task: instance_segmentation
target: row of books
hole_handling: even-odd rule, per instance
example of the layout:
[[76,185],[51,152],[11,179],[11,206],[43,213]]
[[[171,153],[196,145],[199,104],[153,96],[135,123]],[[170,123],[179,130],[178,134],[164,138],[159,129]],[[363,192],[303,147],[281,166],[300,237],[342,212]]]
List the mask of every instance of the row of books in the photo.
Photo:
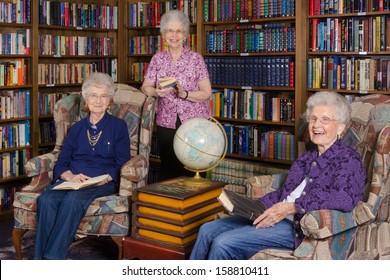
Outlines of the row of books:
[[295,16],[295,0],[219,0],[203,0],[204,16],[204,21],[222,21],[233,20],[252,19],[272,17],[278,17]]
[[30,90],[26,89],[21,89],[19,90],[2,90],[0,93],[0,119],[4,119],[21,118],[29,117],[31,114],[30,103],[31,105],[30,96]]
[[309,0],[309,15],[318,15],[335,14],[358,13],[371,12],[386,11],[390,10],[390,0],[356,0],[352,1],[334,0]]
[[390,59],[357,57],[337,56],[322,56],[324,57],[310,58],[308,60],[308,77],[307,84],[309,88],[326,88],[333,89],[356,90],[376,90],[385,91],[390,90]]
[[238,90],[226,88],[222,90],[214,89],[211,99],[211,109],[214,116],[226,118],[266,121],[285,122],[290,122],[295,121],[295,100],[287,97],[276,96],[272,93],[252,90]]
[[54,142],[56,139],[56,135],[55,124],[54,120],[50,120],[52,121],[43,121],[39,122],[39,143],[47,143]]
[[13,176],[17,176],[24,175],[24,166],[27,161],[31,158],[31,153],[30,149],[24,149],[22,150],[16,150],[9,152],[5,152],[0,154],[0,178],[5,178]]
[[84,79],[88,77],[90,73],[97,72],[103,72],[109,74],[116,83],[117,79],[117,59],[106,58],[89,63],[68,63],[46,64],[38,64],[38,83],[42,85],[69,84],[82,83]]
[[0,23],[12,23],[29,24],[31,21],[31,10],[30,1],[32,0],[7,0],[9,1],[4,1],[0,2]]
[[310,22],[310,45],[311,51],[338,52],[369,52],[390,51],[390,16],[383,15],[374,17],[362,18],[358,17],[342,18],[312,19]]
[[132,72],[131,70],[132,77],[131,77],[133,81],[138,82],[144,81],[143,80],[144,76],[146,72],[147,68],[149,64],[148,62],[134,62],[136,63],[132,63]]
[[206,32],[206,52],[211,53],[245,53],[274,52],[291,52],[295,51],[295,26],[289,26],[283,23],[276,23],[278,24],[256,25],[252,25],[247,28],[237,27],[235,29],[227,30],[214,30]]
[[1,187],[0,188],[0,211],[11,209],[13,204],[15,193],[20,191],[23,187],[23,185],[19,183],[20,184],[12,184],[11,186]]
[[30,54],[30,29],[20,29],[16,31],[8,33],[0,33],[0,54]]
[[[129,39],[129,55],[146,54],[155,54],[155,53],[167,50],[168,46],[165,41],[161,35],[155,35],[157,36],[150,35],[152,36],[131,36]],[[189,48],[194,51],[196,51],[196,47],[197,41],[196,34],[189,34],[185,40],[184,44]]]
[[206,57],[205,60],[210,76],[211,84],[218,85],[242,86],[273,87],[280,87],[293,88],[295,83],[294,72],[294,58],[289,56],[254,57]]
[[239,125],[227,123],[222,123],[226,132],[228,140],[228,145],[227,154],[237,154],[262,158],[293,161],[295,159],[294,142],[294,135],[285,131],[269,131],[269,128],[264,126],[248,125]]
[[45,93],[39,92],[38,95],[38,113],[40,116],[49,115],[53,113],[55,104],[61,99],[66,96],[70,94],[81,94],[81,92],[67,92],[65,93],[61,92],[49,93]]
[[118,6],[112,6],[96,4],[61,2],[45,0],[40,0],[38,8],[39,24],[46,25],[85,28],[118,29]]
[[26,85],[27,76],[26,67],[24,58],[16,58],[14,59],[10,59],[6,61],[0,61],[0,86]]
[[159,26],[160,24],[161,16],[168,11],[173,10],[178,10],[182,11],[187,14],[189,18],[191,23],[196,23],[197,7],[196,0],[176,0],[178,1],[156,2],[158,1],[146,2],[130,3],[128,8],[129,10],[129,26],[135,27],[146,26]]
[[4,124],[0,126],[0,149],[5,149],[17,147],[22,147],[30,145],[30,120],[24,120],[16,123]]
[[219,165],[209,172],[209,178],[213,180],[224,182],[228,184],[230,189],[240,194],[247,195],[247,190],[246,186],[249,178],[256,176],[268,174],[281,174],[274,177],[274,184],[280,185],[286,176],[286,170],[283,175],[279,168],[275,168],[267,167],[267,173],[265,170],[264,166],[258,164],[254,162],[225,158]]
[[113,55],[114,51],[114,39],[110,37],[98,37],[76,36],[61,36],[48,34],[44,35],[39,35],[39,55],[52,55],[56,56],[67,55]]

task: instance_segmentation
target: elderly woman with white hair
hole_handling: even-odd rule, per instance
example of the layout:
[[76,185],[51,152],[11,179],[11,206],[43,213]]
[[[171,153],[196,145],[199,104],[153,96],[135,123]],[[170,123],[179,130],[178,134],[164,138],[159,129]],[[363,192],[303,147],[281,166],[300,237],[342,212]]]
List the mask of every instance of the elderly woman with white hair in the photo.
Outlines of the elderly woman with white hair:
[[[89,111],[87,117],[74,124],[69,131],[53,171],[53,183],[37,199],[37,232],[35,246],[35,259],[65,259],[69,247],[73,240],[79,225],[86,212],[87,208],[94,199],[118,192],[120,177],[120,167],[130,159],[130,142],[126,121],[110,115],[107,111],[109,104],[115,93],[114,83],[109,75],[102,73],[92,73],[82,84],[82,95]],[[94,186],[77,190],[53,190],[54,187],[66,181],[81,183],[89,179],[89,178],[107,174],[108,178]]]
[[[212,91],[207,68],[204,59],[201,54],[190,50],[184,43],[187,36],[189,34],[190,22],[187,15],[175,9],[164,14],[161,19],[160,26],[160,31],[164,40],[168,46],[168,50],[157,53],[153,56],[147,69],[141,89],[146,95],[158,97],[158,108],[156,120],[157,128],[157,137],[160,149],[160,180],[167,179],[184,175],[193,175],[184,169],[174,153],[173,144],[174,136],[178,127],[184,122],[189,119],[199,117],[207,118],[211,116],[209,101]],[[173,86],[166,88],[159,87],[159,78],[174,77],[177,81],[177,86]]]
[[310,97],[307,102],[307,110],[305,114],[308,124],[308,128],[311,141],[316,145],[316,149],[307,152],[295,161],[282,188],[267,194],[258,200],[268,209],[253,221],[236,216],[210,222],[203,225],[200,229],[198,237],[190,258],[195,259],[247,259],[260,250],[272,248],[290,250],[296,249],[305,237],[300,227],[300,221],[304,214],[313,210],[326,209],[332,209],[346,212],[351,210],[362,200],[366,176],[359,154],[353,149],[345,145],[340,136],[350,120],[350,105],[344,97],[334,92],[318,92]]

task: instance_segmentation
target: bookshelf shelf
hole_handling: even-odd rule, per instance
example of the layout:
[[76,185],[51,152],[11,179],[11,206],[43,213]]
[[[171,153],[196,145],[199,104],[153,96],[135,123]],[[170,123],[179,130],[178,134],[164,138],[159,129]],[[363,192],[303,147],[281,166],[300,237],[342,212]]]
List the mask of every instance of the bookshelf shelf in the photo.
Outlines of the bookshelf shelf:
[[[286,148],[282,149],[283,153],[276,151],[282,147],[271,144],[264,137],[287,143],[295,152],[297,148],[296,140],[289,141],[296,133],[297,122],[306,99],[302,94],[305,90],[305,74],[300,70],[306,59],[306,32],[302,32],[306,27],[306,1],[285,1],[293,5],[293,14],[286,16],[264,16],[266,12],[260,8],[260,14],[256,14],[256,18],[247,18],[240,15],[243,19],[239,20],[204,20],[217,15],[218,5],[213,5],[208,1],[208,9],[202,9],[203,13],[201,26],[202,38],[202,52],[209,67],[214,95],[212,100],[213,112],[217,119],[223,123],[228,135],[232,133],[239,143],[243,142],[242,147],[229,140],[229,150],[234,151],[226,155],[228,158],[239,159],[256,163],[270,163],[276,165],[283,165],[287,168],[291,165],[297,153],[286,153]],[[219,74],[230,69],[234,71],[226,78]],[[236,84],[233,77],[239,80],[241,84]],[[236,117],[230,118],[233,110]],[[266,155],[273,151],[272,158]],[[278,119],[294,120],[285,122]],[[276,0],[277,6],[283,3]],[[264,145],[270,150],[265,152]],[[236,73],[246,71],[241,75]],[[299,73],[298,78],[294,73]]]
[[[26,11],[26,19],[18,19],[14,22],[7,22],[15,19],[13,16],[2,20],[0,24],[1,34],[17,33],[19,37],[23,30],[27,30],[25,37],[29,45],[29,53],[23,53],[19,51],[14,54],[0,54],[0,63],[13,62],[23,62],[25,66],[25,79],[23,83],[0,86],[0,95],[7,95],[14,94],[24,91],[29,91],[30,95],[29,103],[30,115],[26,117],[0,119],[0,127],[10,130],[13,124],[23,124],[28,121],[28,130],[30,134],[30,145],[25,146],[0,149],[0,158],[3,167],[6,162],[5,157],[19,155],[19,159],[24,162],[40,153],[52,150],[55,144],[52,140],[40,144],[40,135],[41,123],[48,123],[52,121],[52,114],[41,114],[42,95],[46,95],[70,92],[81,92],[81,82],[71,84],[43,83],[38,80],[39,64],[87,64],[98,61],[117,61],[116,72],[116,81],[125,82],[120,75],[123,64],[118,55],[124,55],[124,43],[117,37],[124,33],[124,2],[119,0],[54,0],[50,1],[34,0],[14,0],[12,1],[5,1],[6,5],[16,5],[18,1],[31,9]],[[112,52],[107,55],[63,55],[59,56],[51,55],[43,55],[40,51],[41,35],[50,36],[72,37],[103,38],[112,38]],[[99,10],[112,9],[113,13],[107,13],[106,19],[112,15],[112,20],[107,20],[106,24],[98,21],[104,17],[95,18],[100,24],[94,24],[93,17],[87,17],[93,24],[85,20],[79,27],[46,25],[42,19],[45,9],[42,8],[43,3],[58,8],[71,5],[86,14],[99,5],[107,7]],[[28,177],[23,174],[16,176],[4,176],[8,171],[2,168],[0,176],[0,199],[10,201],[14,192],[27,183]],[[10,210],[6,209],[0,202],[0,219],[12,211],[12,202],[7,205]],[[61,13],[59,8],[57,13],[46,18],[56,21]],[[23,173],[23,166],[19,166],[19,172]],[[115,19],[117,19],[116,25],[110,25],[115,23]],[[10,45],[7,41],[6,48]],[[57,76],[53,72],[52,77]],[[103,26],[97,29],[96,26]]]
[[386,2],[384,11],[379,11],[379,1],[373,1],[368,5],[360,5],[354,2],[345,3],[346,6],[339,6],[343,3],[336,3],[332,10],[327,10],[325,6],[325,0],[318,1],[319,7],[311,0],[308,12],[308,28],[307,61],[307,91],[309,95],[317,91],[335,91],[346,96],[351,102],[360,95],[373,94],[389,94],[390,86],[390,77],[386,74],[390,68],[390,12]]

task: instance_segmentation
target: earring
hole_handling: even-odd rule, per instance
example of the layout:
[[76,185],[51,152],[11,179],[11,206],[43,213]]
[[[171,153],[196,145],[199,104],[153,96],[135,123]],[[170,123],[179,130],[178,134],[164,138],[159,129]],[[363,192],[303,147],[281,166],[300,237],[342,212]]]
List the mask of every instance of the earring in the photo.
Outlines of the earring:
[[341,138],[341,134],[337,134],[337,139],[340,140]]

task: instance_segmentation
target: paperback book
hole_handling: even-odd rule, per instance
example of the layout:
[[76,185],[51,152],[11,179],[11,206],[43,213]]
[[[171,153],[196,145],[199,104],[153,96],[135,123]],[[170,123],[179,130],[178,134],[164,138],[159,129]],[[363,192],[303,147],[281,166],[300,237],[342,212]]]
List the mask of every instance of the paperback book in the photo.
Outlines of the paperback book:
[[109,175],[108,174],[104,174],[99,176],[93,177],[82,183],[73,182],[69,182],[67,181],[60,184],[54,187],[53,190],[77,190],[88,187],[93,186],[107,179]]

